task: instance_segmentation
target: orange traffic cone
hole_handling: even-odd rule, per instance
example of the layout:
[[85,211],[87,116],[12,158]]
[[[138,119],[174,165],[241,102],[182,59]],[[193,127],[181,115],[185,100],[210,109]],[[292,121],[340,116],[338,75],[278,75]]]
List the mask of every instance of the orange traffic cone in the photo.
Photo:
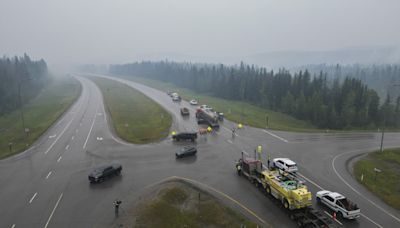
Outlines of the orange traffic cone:
[[333,219],[336,220],[336,212],[333,212]]

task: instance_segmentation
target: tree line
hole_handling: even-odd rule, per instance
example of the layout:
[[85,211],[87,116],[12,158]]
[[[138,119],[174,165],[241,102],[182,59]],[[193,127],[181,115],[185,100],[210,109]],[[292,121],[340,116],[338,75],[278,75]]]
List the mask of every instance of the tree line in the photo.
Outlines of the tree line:
[[321,71],[317,74],[311,74],[307,69],[293,74],[283,68],[276,72],[242,63],[238,66],[234,66],[182,63],[163,61],[159,62],[141,62],[119,65],[111,65],[108,71],[112,74],[139,76],[173,83],[200,93],[208,93],[221,98],[244,101],[265,108],[289,114],[299,119],[308,121],[321,128],[338,129],[382,127],[384,123],[388,126],[400,127],[400,96],[394,99],[388,96],[382,106],[377,92],[365,85],[362,81],[349,75],[342,80],[338,78],[328,81],[327,74]]
[[27,103],[32,99],[36,97],[44,86],[48,75],[47,66],[46,62],[42,59],[38,61],[32,61],[29,56],[25,54],[23,57],[12,57],[14,58],[4,57],[0,58],[0,115],[6,114],[18,108],[22,105]]
[[[387,64],[365,65],[358,64],[346,65],[332,65],[320,64],[318,65],[310,65],[298,68],[297,70],[303,69],[307,69],[313,74],[318,73],[322,71],[326,73],[328,79],[332,79],[339,78],[339,80],[342,80],[348,76],[359,79],[377,92],[380,97],[385,98],[389,94],[390,97],[394,99],[400,96],[400,65],[396,64]],[[381,103],[385,101],[385,99],[383,99]]]

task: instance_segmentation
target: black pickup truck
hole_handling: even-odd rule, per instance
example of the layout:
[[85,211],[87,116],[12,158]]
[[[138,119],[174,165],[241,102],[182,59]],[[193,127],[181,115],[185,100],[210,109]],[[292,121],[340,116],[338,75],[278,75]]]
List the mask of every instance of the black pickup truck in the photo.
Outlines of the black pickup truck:
[[122,166],[119,164],[113,164],[111,165],[106,165],[100,166],[94,169],[88,176],[90,183],[99,183],[104,181],[105,179],[110,178],[114,176],[117,176],[121,174]]

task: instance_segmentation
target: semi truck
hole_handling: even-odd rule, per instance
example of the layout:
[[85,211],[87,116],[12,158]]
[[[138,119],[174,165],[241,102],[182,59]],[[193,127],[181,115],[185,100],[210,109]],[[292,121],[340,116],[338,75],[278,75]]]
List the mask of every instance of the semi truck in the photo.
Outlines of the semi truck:
[[217,113],[211,108],[205,105],[202,105],[201,107],[196,110],[196,117],[198,121],[199,124],[206,124],[214,129],[217,128],[219,128],[219,122],[218,124],[219,117]]
[[293,220],[301,227],[331,227],[332,223],[324,214],[312,208],[312,198],[311,193],[307,188],[303,181],[295,175],[276,169],[269,169],[264,166],[261,161],[247,156],[244,156],[242,151],[242,156],[235,165],[238,175],[245,177],[263,192],[268,197],[282,205],[285,211],[290,217]]

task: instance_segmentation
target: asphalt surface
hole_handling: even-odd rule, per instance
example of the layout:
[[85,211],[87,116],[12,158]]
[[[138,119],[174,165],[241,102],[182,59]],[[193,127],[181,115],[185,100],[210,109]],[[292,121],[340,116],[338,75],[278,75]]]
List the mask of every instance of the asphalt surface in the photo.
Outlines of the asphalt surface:
[[[400,213],[385,204],[356,182],[351,175],[351,159],[366,152],[377,149],[380,144],[381,133],[310,134],[273,131],[248,127],[236,131],[238,135],[232,138],[231,130],[235,123],[225,120],[218,132],[199,137],[196,143],[198,150],[197,156],[181,160],[175,160],[174,152],[190,142],[175,143],[169,138],[159,142],[146,145],[134,145],[126,143],[117,138],[110,129],[108,116],[104,109],[101,93],[94,83],[84,77],[76,76],[83,86],[82,95],[57,123],[53,126],[26,152],[0,161],[0,227],[109,227],[115,220],[113,201],[118,198],[122,201],[121,212],[144,191],[153,184],[174,176],[190,179],[214,191],[217,196],[231,204],[256,221],[277,227],[296,227],[281,208],[260,192],[245,179],[236,175],[234,164],[243,150],[251,155],[258,144],[263,146],[265,162],[267,152],[273,157],[288,157],[297,162],[301,173],[313,194],[322,189],[337,191],[345,195],[358,204],[363,216],[354,221],[340,220],[344,227],[400,227]],[[179,131],[198,130],[194,115],[195,108],[186,102],[174,103],[166,93],[140,84],[120,79],[115,79],[137,89],[157,102],[172,114],[174,122],[171,130]],[[87,178],[88,174],[95,166],[117,161],[123,165],[122,175],[100,184],[90,185]],[[384,143],[385,147],[400,147],[400,133],[386,133]],[[191,114],[189,118],[180,117],[179,108],[184,106],[190,108]],[[319,209],[328,211],[327,208],[315,205]]]

